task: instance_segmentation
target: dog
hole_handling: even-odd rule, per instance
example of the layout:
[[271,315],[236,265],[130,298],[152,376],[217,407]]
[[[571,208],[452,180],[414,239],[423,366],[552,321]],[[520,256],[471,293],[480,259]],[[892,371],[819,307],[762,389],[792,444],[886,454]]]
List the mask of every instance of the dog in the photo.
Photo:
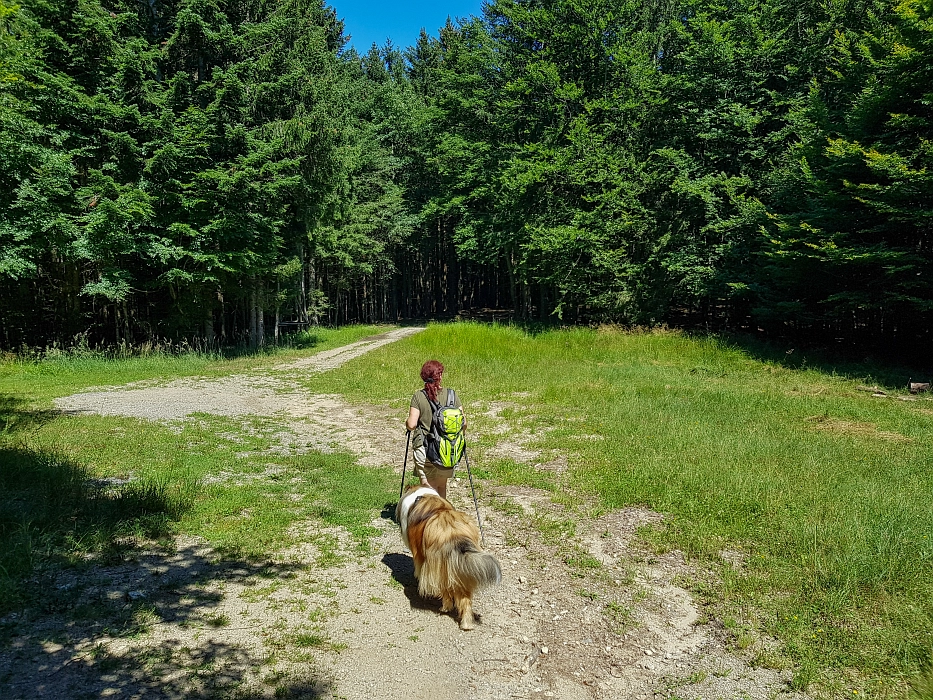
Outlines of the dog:
[[455,605],[459,616],[461,630],[474,629],[472,598],[476,590],[501,583],[501,568],[496,558],[480,548],[480,534],[476,526],[468,516],[457,510],[431,488],[422,473],[420,484],[408,486],[396,509],[396,520],[400,527],[403,542],[412,554],[419,593],[423,597],[439,597],[442,601],[441,612],[450,612]]

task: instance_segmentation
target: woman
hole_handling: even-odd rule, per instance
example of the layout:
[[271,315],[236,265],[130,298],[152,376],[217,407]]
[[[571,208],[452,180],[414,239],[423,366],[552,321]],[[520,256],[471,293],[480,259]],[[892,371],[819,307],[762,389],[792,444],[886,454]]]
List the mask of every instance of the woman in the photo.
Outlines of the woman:
[[[449,390],[442,390],[441,383],[444,366],[436,360],[430,360],[422,366],[420,375],[425,384],[423,389],[415,392],[411,401],[409,415],[406,421],[406,428],[413,433],[413,454],[416,470],[420,469],[424,472],[430,486],[435,489],[442,498],[446,498],[447,482],[454,473],[454,469],[426,461],[424,436],[431,431],[431,423],[434,411],[432,401],[436,405],[446,405]],[[462,410],[460,399],[456,398],[456,406]],[[464,429],[467,424],[464,419]]]

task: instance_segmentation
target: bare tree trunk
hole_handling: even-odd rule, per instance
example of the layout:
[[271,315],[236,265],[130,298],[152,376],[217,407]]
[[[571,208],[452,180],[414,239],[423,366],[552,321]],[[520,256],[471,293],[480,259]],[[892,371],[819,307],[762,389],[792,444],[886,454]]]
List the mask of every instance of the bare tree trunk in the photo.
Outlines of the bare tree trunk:
[[[298,318],[300,322],[308,323],[308,313],[307,292],[305,275],[306,273],[305,252],[305,248],[302,243],[299,247],[300,272],[297,304]],[[308,272],[313,280],[313,263],[309,263],[309,268]]]
[[249,346],[255,349],[258,345],[258,326],[256,310],[257,308],[257,294],[256,281],[255,277],[250,277],[250,295],[248,315],[249,321]]
[[511,250],[507,252],[506,259],[509,281],[509,289],[513,311],[516,314],[520,314],[521,310],[517,296],[514,255]]
[[217,293],[218,301],[220,305],[220,334],[221,342],[225,342],[227,337],[226,328],[226,320],[224,299],[222,290],[218,289]]
[[[315,265],[313,257],[310,257],[308,261],[309,288],[314,297],[314,306],[311,312],[310,320],[316,327],[320,323],[317,291],[318,287],[318,282]],[[305,307],[304,314],[301,320],[307,323],[309,319],[307,306],[306,302]]]
[[279,298],[280,290],[280,280],[276,279],[275,317],[274,340],[276,347],[279,343],[280,327],[280,302]]
[[261,281],[257,285],[256,295],[257,301],[255,312],[257,317],[257,342],[259,346],[264,346],[265,342],[264,308],[264,287]]
[[211,304],[205,304],[204,333],[205,339],[209,347],[212,346],[215,340],[213,312],[213,308]]

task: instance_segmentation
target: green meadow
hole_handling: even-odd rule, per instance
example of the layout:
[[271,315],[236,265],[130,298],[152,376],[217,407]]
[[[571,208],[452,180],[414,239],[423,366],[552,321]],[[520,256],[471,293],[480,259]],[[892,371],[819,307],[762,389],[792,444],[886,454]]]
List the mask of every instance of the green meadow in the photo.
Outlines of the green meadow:
[[[666,514],[664,527],[643,534],[660,549],[676,548],[716,569],[715,579],[686,582],[733,629],[737,646],[748,645],[756,634],[769,633],[783,642],[779,652],[761,652],[758,664],[793,668],[796,688],[842,678],[855,670],[861,686],[877,696],[898,695],[933,653],[933,455],[929,443],[933,421],[933,401],[875,397],[857,388],[894,372],[851,366],[845,374],[806,368],[805,357],[792,366],[765,358],[766,348],[744,349],[719,340],[666,332],[635,333],[581,329],[528,332],[515,328],[455,324],[431,326],[428,331],[308,381],[309,390],[340,391],[360,402],[379,401],[405,407],[424,359],[438,358],[446,365],[445,384],[457,388],[465,405],[498,401],[507,405],[498,415],[529,439],[530,447],[569,452],[569,469],[559,482],[549,474],[506,459],[481,459],[492,438],[476,440],[473,465],[477,473],[500,482],[525,483],[554,490],[554,499],[579,501],[592,512],[638,504]],[[493,419],[467,414],[481,434]],[[723,560],[722,553],[742,561],[737,569]]]
[[[755,664],[793,670],[793,685],[833,696],[843,683],[875,697],[906,697],[910,683],[923,698],[921,675],[933,652],[933,459],[928,443],[933,425],[933,402],[923,395],[900,401],[899,375],[889,368],[809,366],[798,354],[669,332],[625,332],[614,329],[533,329],[460,323],[431,325],[427,331],[368,353],[333,371],[299,378],[310,392],[340,393],[354,403],[392,406],[403,417],[423,360],[437,358],[447,366],[444,384],[458,389],[468,413],[473,474],[493,482],[534,485],[586,516],[637,504],[665,514],[664,523],[641,534],[657,551],[682,550],[702,574],[683,582],[728,629],[736,647],[758,649]],[[51,399],[91,386],[187,376],[220,376],[265,366],[356,340],[375,329],[354,327],[318,333],[305,347],[242,357],[152,355],[148,357],[61,356],[35,360],[11,359],[0,366],[0,612],[29,603],[25,579],[52,566],[79,566],[144,541],[170,543],[171,534],[200,534],[229,556],[258,557],[289,542],[289,527],[303,519],[345,527],[365,549],[369,522],[398,492],[392,472],[358,467],[347,454],[237,457],[245,451],[262,451],[262,437],[240,434],[229,421],[204,417],[178,430],[120,418],[52,414]],[[544,461],[562,452],[568,467],[560,475],[493,453],[501,421]],[[888,395],[875,398],[862,385],[880,386]],[[752,645],[761,636],[774,636],[779,645]],[[286,484],[276,466],[302,478]],[[105,490],[92,484],[103,477],[118,480]],[[396,448],[400,460],[405,446],[401,424]],[[236,479],[217,478],[234,469]]]

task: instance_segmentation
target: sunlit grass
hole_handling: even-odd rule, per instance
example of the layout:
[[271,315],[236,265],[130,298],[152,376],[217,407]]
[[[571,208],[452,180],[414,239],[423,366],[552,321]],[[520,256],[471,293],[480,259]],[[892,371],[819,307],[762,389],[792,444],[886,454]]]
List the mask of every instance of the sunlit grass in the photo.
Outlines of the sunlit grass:
[[[446,365],[445,384],[456,388],[480,437],[472,436],[473,470],[504,482],[581,491],[608,509],[641,504],[667,515],[664,528],[649,535],[657,548],[676,548],[719,567],[724,548],[741,553],[741,571],[722,566],[723,582],[708,593],[710,602],[732,610],[751,605],[750,622],[782,639],[804,685],[843,677],[826,669],[858,668],[860,682],[877,695],[904,693],[902,679],[913,676],[933,649],[933,456],[928,444],[933,424],[933,401],[878,398],[856,388],[871,379],[781,366],[728,343],[669,332],[639,333],[571,328],[529,335],[520,329],[469,324],[439,324],[403,342],[369,354],[336,371],[307,379],[309,389],[340,391],[361,402],[384,401],[402,410],[419,384],[417,371],[424,360],[435,357]],[[551,449],[571,455],[562,478],[511,460],[483,459],[490,446],[509,438],[493,434],[503,420],[546,456]],[[500,418],[482,414],[498,403]]]
[[133,381],[153,379],[165,380],[188,376],[218,377],[268,366],[347,344],[382,331],[386,327],[358,325],[339,328],[320,328],[290,337],[290,343],[277,347],[271,344],[256,352],[204,352],[196,351],[172,352],[157,350],[115,358],[112,353],[80,350],[50,352],[39,355],[10,355],[0,358],[0,396],[27,396],[42,407],[53,397],[66,395],[88,387],[124,384]]

